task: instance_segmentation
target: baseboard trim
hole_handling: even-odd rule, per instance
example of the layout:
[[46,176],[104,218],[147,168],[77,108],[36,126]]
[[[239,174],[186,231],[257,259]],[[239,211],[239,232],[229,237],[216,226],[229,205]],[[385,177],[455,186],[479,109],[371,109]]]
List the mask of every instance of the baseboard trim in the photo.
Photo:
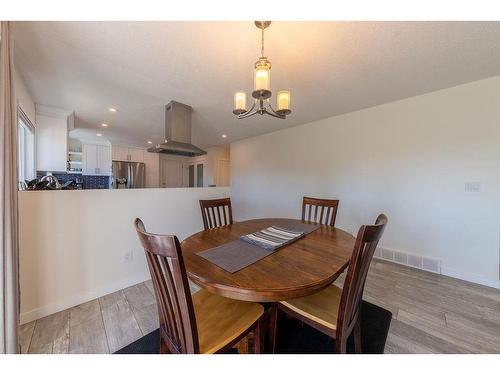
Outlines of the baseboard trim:
[[476,284],[491,287],[496,289],[500,289],[500,281],[493,279],[488,279],[476,274],[462,272],[462,271],[447,267],[442,267],[441,272],[443,275],[455,278]]
[[27,311],[21,312],[20,317],[20,323],[24,324],[50,315],[67,309],[92,300],[117,291],[145,281],[151,278],[150,277],[149,272],[135,277],[124,279],[113,283],[102,286],[91,291],[85,292],[75,295],[66,297],[60,301],[52,303]]
[[[435,273],[454,278],[464,281],[489,287],[500,289],[500,281],[495,279],[489,279],[479,275],[465,272],[452,268],[443,265],[442,261],[438,259],[399,251],[391,248],[378,247],[374,256],[374,258],[412,268],[418,269],[427,272]],[[395,253],[403,254],[410,256],[429,259],[432,259],[439,262],[439,271],[434,271],[430,269],[427,269],[421,266],[416,266],[395,260],[394,257]],[[392,252],[393,257],[390,256]]]

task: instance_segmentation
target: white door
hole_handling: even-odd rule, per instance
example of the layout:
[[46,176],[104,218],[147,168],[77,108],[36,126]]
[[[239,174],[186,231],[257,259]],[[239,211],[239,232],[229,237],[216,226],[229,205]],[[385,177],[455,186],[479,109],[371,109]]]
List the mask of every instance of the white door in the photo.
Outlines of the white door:
[[98,170],[97,147],[99,146],[92,144],[83,144],[83,158],[82,156],[83,163],[82,170],[84,175],[98,175]]
[[230,184],[230,161],[221,159],[218,162],[218,173],[216,185],[219,186],[229,186]]
[[129,160],[135,162],[144,162],[144,150],[139,148],[129,148]]
[[164,158],[160,160],[160,184],[162,188],[171,187],[183,187],[183,164],[182,160],[168,159]]
[[112,175],[111,168],[112,170],[112,156],[111,147],[109,146],[99,145],[97,148],[98,170],[98,175],[108,176]]
[[114,146],[113,144],[112,149],[112,160],[121,161],[129,161],[129,148],[120,146]]

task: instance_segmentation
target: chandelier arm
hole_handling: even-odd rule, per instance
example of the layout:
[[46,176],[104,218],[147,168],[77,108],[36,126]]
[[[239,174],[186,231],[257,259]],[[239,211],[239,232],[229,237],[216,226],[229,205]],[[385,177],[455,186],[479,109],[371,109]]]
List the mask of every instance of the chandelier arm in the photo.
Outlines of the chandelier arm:
[[252,111],[252,112],[250,111],[246,112],[240,115],[238,115],[238,119],[242,119],[250,117],[258,113],[258,111],[256,110]]
[[268,102],[268,106],[271,110],[275,116],[276,117],[283,119],[287,118],[286,117],[286,115],[280,113],[274,110],[274,109],[269,101]]
[[268,102],[268,106],[274,114],[279,115],[280,115],[279,113],[275,111],[270,102],[269,100]]
[[238,119],[242,119],[248,117],[249,117],[257,113],[257,110],[254,110],[256,105],[256,100],[254,100],[254,102],[251,108],[247,111],[239,115],[238,114]]
[[281,119],[285,119],[287,117],[285,116],[280,114],[271,109],[272,112],[268,111],[266,107],[265,109],[264,107],[263,112],[271,116]]
[[254,100],[254,101],[251,108],[243,114],[242,115],[246,114],[247,113],[251,112],[255,109],[256,105],[256,100]]

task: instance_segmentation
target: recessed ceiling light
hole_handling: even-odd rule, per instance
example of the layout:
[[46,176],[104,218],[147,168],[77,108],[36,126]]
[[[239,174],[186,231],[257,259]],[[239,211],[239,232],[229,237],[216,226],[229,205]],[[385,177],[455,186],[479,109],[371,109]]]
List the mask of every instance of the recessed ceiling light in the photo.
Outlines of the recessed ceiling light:
[[101,126],[104,127],[108,127],[108,124],[104,123],[102,123]]
[[103,135],[101,133],[97,133],[96,136],[100,137]]
[[150,144],[154,143],[151,141],[146,142],[149,144]]
[[166,139],[163,141],[166,143],[169,141]]
[[111,107],[107,109],[111,112],[117,112],[117,109],[112,107]]
[[222,134],[222,138],[227,138],[227,135],[226,134]]

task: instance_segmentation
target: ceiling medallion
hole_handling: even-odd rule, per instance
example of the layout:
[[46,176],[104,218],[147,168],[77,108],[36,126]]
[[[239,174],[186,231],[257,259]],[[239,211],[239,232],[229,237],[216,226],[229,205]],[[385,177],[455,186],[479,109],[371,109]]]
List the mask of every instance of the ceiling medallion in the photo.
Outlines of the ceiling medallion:
[[267,114],[284,120],[291,112],[290,107],[290,91],[282,90],[277,93],[276,110],[271,106],[270,99],[272,95],[270,84],[270,77],[271,63],[264,55],[264,30],[271,25],[271,21],[255,21],[255,26],[261,30],[261,56],[255,64],[254,71],[254,90],[252,94],[254,101],[252,106],[248,111],[246,107],[246,93],[243,91],[239,91],[234,94],[234,108],[233,112],[240,119],[246,118],[258,114],[262,115]]

